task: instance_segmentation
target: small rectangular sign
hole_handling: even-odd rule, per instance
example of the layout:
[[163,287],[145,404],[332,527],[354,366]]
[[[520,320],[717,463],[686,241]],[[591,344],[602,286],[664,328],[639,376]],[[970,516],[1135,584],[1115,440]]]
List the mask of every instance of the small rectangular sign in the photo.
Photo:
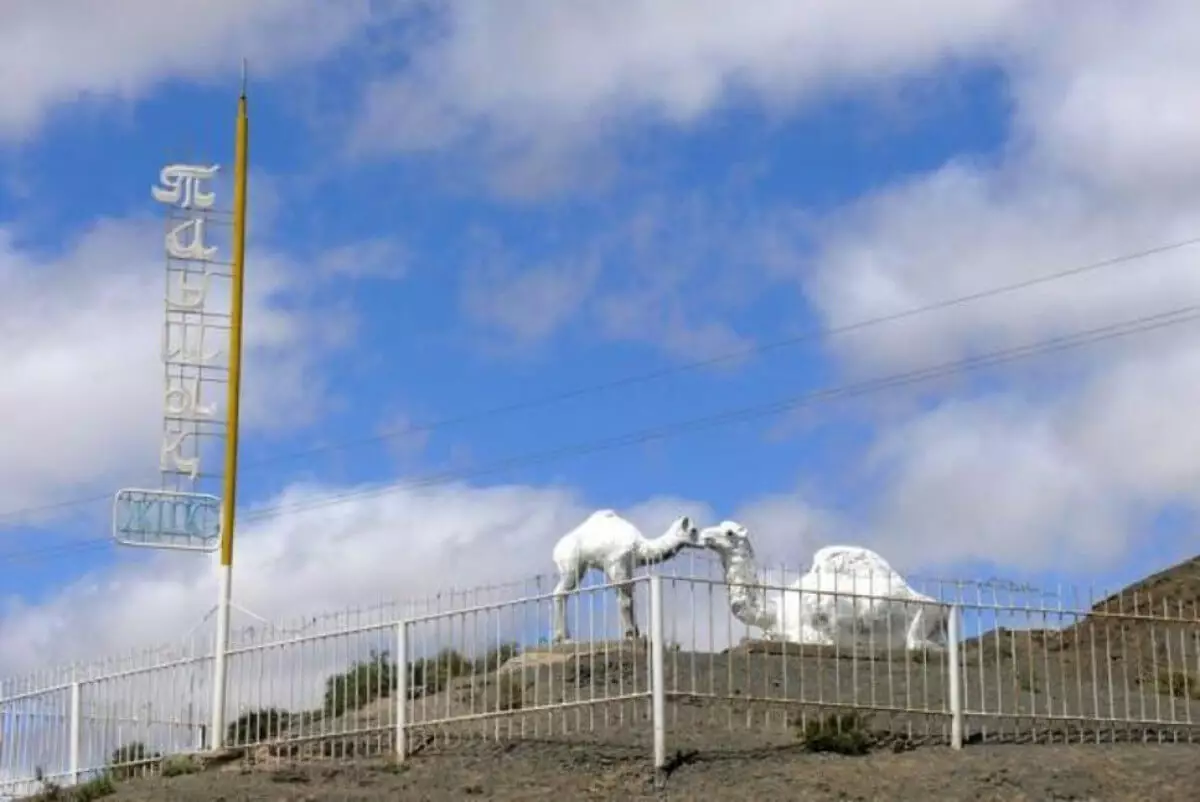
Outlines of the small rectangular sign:
[[219,546],[221,526],[221,500],[213,495],[145,489],[122,489],[116,494],[113,510],[113,535],[115,540],[123,545],[199,551],[213,551]]

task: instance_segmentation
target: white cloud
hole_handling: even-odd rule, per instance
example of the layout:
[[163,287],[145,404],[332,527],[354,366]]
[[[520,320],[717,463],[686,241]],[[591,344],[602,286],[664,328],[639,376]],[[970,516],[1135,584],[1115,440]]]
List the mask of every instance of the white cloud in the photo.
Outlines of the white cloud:
[[[1000,162],[994,166],[954,160],[932,172],[882,189],[857,201],[814,229],[820,232],[816,271],[802,276],[820,312],[834,326],[897,311],[1194,236],[1200,231],[1200,193],[1190,178],[1191,162],[1185,157],[1193,137],[1182,110],[1194,105],[1190,77],[1200,56],[1188,43],[1200,29],[1200,15],[1193,4],[1165,0],[1139,4],[1099,3],[1087,14],[1062,11],[1047,18],[1040,29],[1014,41],[1002,63],[1011,80],[1016,130]],[[909,358],[940,358],[1062,333],[1128,315],[1163,310],[1171,300],[1197,297],[1193,252],[1186,250],[1103,269],[1086,275],[904,322],[902,339],[888,326],[851,339],[843,353],[860,360],[894,364]],[[1123,46],[1110,46],[1118,30]]]
[[887,526],[877,533],[882,550],[903,561],[943,567],[969,558],[1028,568],[1051,568],[1071,562],[1071,571],[1082,571],[1120,556],[1127,534],[1121,501],[1108,493],[1104,476],[1070,450],[1060,422],[1047,409],[1002,396],[975,403],[949,402],[884,436],[873,454],[878,469],[892,473],[880,506],[879,520]]
[[[1200,205],[1168,209],[1121,203],[1076,184],[1061,172],[1047,173],[1019,162],[997,173],[954,163],[916,181],[880,192],[835,215],[822,238],[816,270],[801,275],[809,294],[828,326],[839,327],[1031,279],[1195,236],[1200,230]],[[1184,249],[1104,267],[1075,276],[853,332],[830,343],[859,370],[874,372],[953,360],[974,352],[1010,347],[1173,308],[1199,296],[1200,284],[1192,267],[1196,249]]]
[[515,346],[527,346],[544,340],[561,329],[575,315],[589,295],[598,276],[600,265],[597,260],[585,258],[574,262],[542,264],[518,271],[500,262],[494,261],[483,264],[465,275],[461,295],[461,306],[467,317],[487,331],[509,338]]
[[749,528],[753,536],[756,552],[764,563],[779,566],[786,569],[807,569],[810,555],[820,547],[840,542],[850,535],[849,523],[829,510],[819,508],[809,501],[816,494],[799,492],[767,495],[751,500],[739,508],[732,517]]
[[177,0],[123,0],[118,14],[107,5],[81,0],[47,3],[42,0],[9,0],[0,6],[0,79],[7,88],[0,102],[0,140],[21,140],[33,135],[53,110],[81,100],[124,101],[136,99],[172,78],[203,81],[220,77],[234,85],[242,56],[248,59],[254,77],[270,77],[328,54],[346,43],[372,20],[371,0],[319,0],[301,5],[289,0],[212,0],[199,5]]
[[381,419],[376,431],[377,435],[386,439],[388,453],[400,466],[409,466],[425,454],[431,437],[431,431],[402,410],[394,410]]
[[1200,367],[1200,350],[1195,343],[1195,324],[1149,344],[1141,353],[1120,362],[1107,371],[1099,372],[1084,390],[1071,414],[1070,444],[1082,464],[1103,466],[1110,480],[1133,499],[1163,504],[1178,501],[1193,505],[1200,501],[1200,433],[1194,423],[1200,392],[1193,378]]
[[[58,255],[37,254],[19,244],[15,227],[0,228],[0,327],[6,347],[0,355],[0,414],[14,424],[0,441],[0,512],[37,507],[104,480],[114,489],[126,482],[146,481],[156,470],[163,401],[161,356],[163,277],[160,224],[149,220],[103,220],[92,225]],[[289,278],[295,271],[286,257],[254,247],[247,255],[245,424],[257,430],[278,430],[308,423],[323,411],[328,395],[318,367],[329,348],[343,346],[352,333],[353,317]],[[322,303],[318,319],[312,304]],[[225,398],[214,399],[223,410]]]
[[381,237],[367,241],[339,246],[326,251],[318,262],[318,270],[323,274],[337,278],[359,278],[397,280],[407,274],[409,258],[407,251],[395,239]]
[[749,347],[751,343],[726,322],[701,314],[696,304],[689,304],[677,289],[661,287],[614,293],[598,298],[595,303],[599,331],[606,337],[615,341],[646,342],[656,345],[672,357],[687,360],[703,359],[730,354]]
[[1024,569],[1068,571],[1077,574],[1112,568],[1133,551],[1154,547],[1145,539],[1156,511],[1173,504],[1195,509],[1200,500],[1200,438],[1192,423],[1198,398],[1192,379],[1200,361],[1200,350],[1186,340],[1191,329],[1171,337],[1165,333],[1142,353],[1125,355],[1105,370],[1094,371],[1072,391],[1047,400],[1015,390],[973,400],[947,401],[888,432],[874,447],[869,466],[889,481],[876,510],[875,543],[901,563],[934,568],[976,559]]
[[[1182,110],[1193,106],[1194,43],[1200,20],[1195,5],[1168,1],[1139,4],[1102,3],[1087,13],[1063,11],[1047,18],[1047,26],[1015,42],[1002,61],[1011,79],[1016,129],[1000,161],[990,166],[954,160],[931,173],[882,189],[837,213],[820,228],[816,261],[795,271],[826,322],[838,326],[1200,235],[1200,199],[1189,154],[1193,126]],[[872,519],[882,543],[952,561],[969,557],[1029,568],[1110,567],[1127,554],[1158,508],[1175,502],[1196,509],[1195,481],[1200,468],[1190,431],[1195,400],[1186,385],[1198,355],[1187,327],[1101,348],[1090,355],[1050,359],[1041,370],[1010,371],[968,400],[947,399],[888,418],[890,429],[874,449],[874,467],[886,488]],[[1200,302],[1195,248],[1186,248],[835,338],[830,344],[851,373],[881,373],[950,360]]]
[[1200,51],[1195,46],[1200,34],[1200,13],[1188,0],[1155,0],[1143,3],[1106,2],[1090,5],[1086,13],[1065,7],[1055,10],[1052,21],[1017,46],[1017,62],[1011,72],[1017,108],[1018,138],[1030,141],[1041,160],[1064,166],[1107,190],[1133,194],[1145,201],[1161,202],[1179,193],[1193,197],[1200,167],[1182,155],[1189,151],[1200,132],[1200,122],[1187,111],[1200,103],[1200,91],[1190,78],[1200,66]]
[[762,0],[750,6],[722,0],[589,0],[567,4],[537,0],[516,0],[497,7],[464,0],[441,3],[426,36],[414,47],[402,70],[377,82],[367,95],[355,146],[366,151],[429,151],[465,143],[484,147],[506,188],[518,192],[557,185],[596,168],[596,146],[636,120],[688,126],[746,93],[770,108],[786,108],[847,87],[877,87],[956,58],[969,58],[997,49],[1011,32],[1023,27],[1034,4],[1023,0],[986,0],[970,3],[893,2],[884,7],[866,0],[799,7],[789,0]]
[[564,332],[611,342],[650,344],[679,359],[701,359],[749,348],[750,339],[725,319],[726,313],[744,311],[758,291],[759,283],[740,243],[742,214],[699,197],[672,202],[653,196],[639,203],[636,212],[614,224],[603,223],[592,237],[548,258],[521,265],[513,247],[498,244],[494,236],[480,236],[483,245],[464,275],[460,306],[469,319],[491,334],[503,335],[512,346],[528,348]]

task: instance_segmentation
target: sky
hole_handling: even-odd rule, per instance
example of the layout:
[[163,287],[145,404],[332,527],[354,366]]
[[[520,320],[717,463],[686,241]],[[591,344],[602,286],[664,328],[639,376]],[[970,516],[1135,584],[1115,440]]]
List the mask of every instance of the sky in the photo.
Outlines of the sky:
[[[163,208],[149,197],[161,166],[176,161],[223,165],[217,203],[228,208],[240,59],[247,58],[251,129],[245,385],[235,598],[269,621],[548,573],[553,542],[595,508],[617,508],[654,536],[680,514],[746,523],[763,561],[803,567],[822,544],[866,544],[909,573],[1115,588],[1191,555],[1200,473],[1198,327],[1185,316],[1200,300],[1200,161],[1191,157],[1200,136],[1200,8],[1185,0],[1096,0],[1083,7],[1022,0],[809,3],[717,0],[509,0],[502,5],[453,0],[123,1],[121,16],[84,1],[8,0],[0,9],[0,464],[0,677],[170,641],[199,623],[217,595],[214,557],[130,550],[110,542],[111,496],[119,487],[156,486],[162,395]],[[964,362],[1185,309],[1182,323],[969,371]]]

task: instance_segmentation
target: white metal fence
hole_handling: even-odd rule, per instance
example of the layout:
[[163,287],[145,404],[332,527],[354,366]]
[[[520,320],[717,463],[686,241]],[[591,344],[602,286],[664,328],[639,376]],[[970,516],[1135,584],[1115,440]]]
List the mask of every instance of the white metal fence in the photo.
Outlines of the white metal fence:
[[[1062,588],[1051,593],[995,583],[929,582],[920,587],[932,600],[906,603],[940,610],[949,620],[947,648],[911,651],[889,631],[862,630],[851,643],[819,646],[766,641],[732,617],[725,580],[695,569],[684,576],[644,575],[632,582],[642,640],[621,640],[613,587],[584,586],[567,605],[572,642],[551,648],[545,638],[552,629],[553,584],[548,578],[445,594],[435,600],[387,605],[242,633],[230,647],[226,745],[248,748],[257,760],[307,760],[332,757],[406,755],[477,739],[540,738],[597,741],[643,748],[661,766],[667,749],[746,750],[799,742],[833,711],[862,716],[855,726],[873,740],[918,742],[1193,740],[1200,725],[1200,619],[1195,608],[1138,595],[1096,600]],[[122,777],[154,769],[163,756],[203,750],[210,739],[212,655],[196,649],[177,648],[0,683],[0,797],[33,793],[44,780],[68,785],[106,771]],[[761,589],[777,602],[794,589],[782,571]]]

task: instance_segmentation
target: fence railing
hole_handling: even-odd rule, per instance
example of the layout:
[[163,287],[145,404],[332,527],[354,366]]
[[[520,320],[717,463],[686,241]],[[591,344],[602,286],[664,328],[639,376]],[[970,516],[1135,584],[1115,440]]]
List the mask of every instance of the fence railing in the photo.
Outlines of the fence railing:
[[[775,633],[808,633],[805,644],[769,637],[735,617],[729,598],[745,589],[721,578],[652,573],[623,584],[633,595],[639,638],[622,638],[615,586],[599,584],[572,592],[566,607],[571,640],[550,645],[556,601],[548,581],[525,582],[486,592],[458,591],[449,610],[442,603],[386,605],[287,627],[261,627],[236,639],[229,650],[226,745],[247,748],[256,759],[302,760],[365,756],[407,756],[471,739],[561,738],[641,747],[662,766],[668,749],[753,750],[812,737],[833,715],[866,738],[955,745],[983,740],[1044,741],[1192,740],[1200,726],[1200,621],[1195,610],[1141,596],[1078,602],[1067,594],[951,581],[879,607],[880,594],[869,589],[798,590],[790,581],[753,586],[777,616]],[[165,756],[209,748],[212,656],[176,649],[108,666],[77,667],[0,685],[0,797],[33,793],[44,780],[68,785],[107,771],[121,778],[153,770]],[[904,632],[917,613],[945,622],[943,644],[909,648]]]

